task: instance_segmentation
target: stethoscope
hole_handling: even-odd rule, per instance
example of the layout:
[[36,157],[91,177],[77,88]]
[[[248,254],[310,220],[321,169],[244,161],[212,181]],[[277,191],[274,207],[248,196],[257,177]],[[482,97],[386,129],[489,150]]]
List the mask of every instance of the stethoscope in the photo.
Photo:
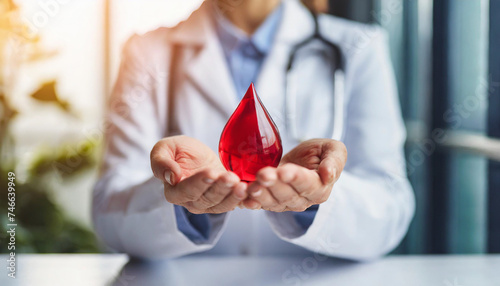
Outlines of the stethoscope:
[[334,58],[332,61],[334,77],[334,93],[332,103],[332,109],[334,113],[333,124],[331,135],[332,139],[340,140],[342,138],[343,134],[344,109],[343,108],[345,95],[344,85],[345,87],[344,79],[345,61],[340,47],[336,44],[326,39],[321,35],[317,16],[312,10],[308,9],[314,22],[314,33],[309,37],[292,47],[286,68],[285,83],[285,116],[286,127],[291,137],[298,142],[302,142],[306,139],[300,136],[297,126],[297,107],[293,95],[294,94],[289,85],[289,75],[291,70],[292,70],[295,58],[299,50],[313,41],[319,41],[333,52]]

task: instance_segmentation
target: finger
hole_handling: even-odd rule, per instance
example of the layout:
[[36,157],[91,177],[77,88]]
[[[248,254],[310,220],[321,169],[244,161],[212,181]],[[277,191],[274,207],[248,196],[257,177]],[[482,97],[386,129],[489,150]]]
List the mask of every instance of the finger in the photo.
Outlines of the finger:
[[[298,193],[289,185],[285,183],[278,179],[278,169],[270,167],[261,169],[256,176],[256,182],[262,185],[267,187],[271,194],[273,196],[280,206],[276,207],[281,211],[285,208],[282,206],[288,206],[292,208],[296,208],[303,205],[307,205],[307,200],[303,198],[300,198]],[[298,165],[297,168],[284,168],[291,173],[291,176],[294,176],[298,169]]]
[[192,202],[198,200],[205,191],[214,183],[217,178],[216,172],[212,170],[204,170],[193,175],[185,179],[172,188],[166,189],[165,196],[169,202],[180,205],[188,202]]
[[203,193],[199,199],[193,203],[194,207],[200,209],[206,209],[221,203],[224,199],[233,189],[240,181],[239,177],[233,173],[228,172],[221,175],[209,189]]
[[239,204],[244,208],[255,210],[261,209],[261,204],[257,201],[251,198],[248,198],[246,199]]
[[[261,208],[268,210],[275,210],[278,205],[278,202],[273,196],[268,189],[256,182],[253,182],[248,188],[248,194],[251,199],[259,204]],[[245,202],[245,206],[248,208],[255,209],[256,205],[252,203],[252,205],[246,203],[250,202]]]
[[318,168],[318,173],[320,177],[323,184],[326,185],[330,184],[336,181],[337,179],[337,164],[335,160],[331,158],[327,158],[322,160]]
[[332,140],[323,145],[323,151],[321,155],[321,160],[320,164],[318,168],[318,172],[324,185],[327,185],[335,182],[342,171],[347,159],[347,151],[345,145],[339,141]]
[[256,189],[252,188],[251,191],[256,191],[251,193],[251,195],[254,199],[250,201],[246,203],[253,208],[263,208],[268,210],[277,211],[281,211],[285,208],[283,206],[279,206],[280,201],[273,193],[269,188],[277,184],[278,180],[277,169],[273,167],[266,167],[258,171],[256,175],[256,183],[264,187],[268,187],[268,189]]
[[268,188],[273,196],[278,202],[279,206],[277,211],[289,210],[301,212],[308,208],[311,204],[307,198],[299,195],[299,193],[289,184],[284,183],[280,181]]
[[166,150],[155,146],[152,151],[150,156],[151,162],[151,166],[153,173],[155,177],[170,185],[175,185],[180,180],[182,172],[180,165],[173,159],[171,154]]
[[207,209],[207,213],[222,213],[230,211],[235,209],[241,202],[247,198],[247,192],[246,192],[248,185],[244,182],[240,182],[233,188],[232,192],[225,197],[220,204],[214,206]]
[[276,168],[270,167],[265,167],[258,171],[256,175],[256,182],[265,187],[269,187],[276,183],[276,182],[278,178],[276,170]]
[[299,196],[306,198],[308,202],[317,200],[323,196],[323,188],[321,180],[319,176],[316,172],[294,164],[289,163],[283,165],[278,168],[278,176],[281,182],[288,184],[297,192]]

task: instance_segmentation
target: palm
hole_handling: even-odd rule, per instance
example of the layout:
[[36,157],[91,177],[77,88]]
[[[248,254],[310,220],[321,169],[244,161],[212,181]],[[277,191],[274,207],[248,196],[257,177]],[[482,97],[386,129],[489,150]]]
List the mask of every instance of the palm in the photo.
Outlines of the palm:
[[168,202],[185,207],[192,213],[198,214],[205,213],[223,213],[232,210],[247,197],[247,185],[241,182],[236,174],[225,171],[216,154],[207,146],[196,139],[185,136],[174,136],[160,140],[153,148],[151,152],[151,165],[154,176],[163,181],[165,198]]
[[181,179],[189,177],[203,170],[208,169],[219,171],[225,171],[217,156],[210,148],[201,142],[193,138],[185,136],[176,136],[171,138],[163,148],[167,149],[166,151],[170,153],[175,162],[181,167]]
[[260,170],[256,177],[256,182],[251,184],[247,189],[251,197],[244,202],[246,207],[254,209],[261,208],[268,210],[277,212],[292,211],[303,211],[313,204],[320,204],[324,202],[329,198],[333,185],[338,178],[344,167],[347,157],[347,151],[344,144],[338,141],[331,139],[313,139],[302,143],[285,155],[282,159],[278,168],[267,167]]
[[287,163],[293,163],[301,166],[311,170],[317,170],[322,159],[323,153],[323,147],[324,141],[320,139],[314,139],[302,143],[296,147],[284,156],[281,161],[280,165]]

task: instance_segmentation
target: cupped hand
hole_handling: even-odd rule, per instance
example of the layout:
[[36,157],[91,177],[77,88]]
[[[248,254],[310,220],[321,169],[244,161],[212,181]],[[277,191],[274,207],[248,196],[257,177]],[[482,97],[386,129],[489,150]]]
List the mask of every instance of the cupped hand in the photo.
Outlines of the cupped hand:
[[183,206],[193,214],[210,213],[224,213],[232,210],[247,198],[247,184],[241,181],[237,175],[224,169],[217,156],[208,146],[193,138],[185,136],[175,136],[162,139],[154,146],[151,152],[151,164],[154,176],[164,182],[164,191],[165,197],[170,203]]
[[259,171],[256,177],[256,181],[249,185],[248,189],[249,197],[242,203],[246,208],[255,209],[261,208],[267,210],[276,212],[293,211],[303,211],[313,205],[323,203],[329,198],[333,185],[338,179],[343,169],[347,159],[347,151],[345,145],[341,142],[330,139],[312,139],[302,143],[285,155],[277,168],[269,167],[264,168]]

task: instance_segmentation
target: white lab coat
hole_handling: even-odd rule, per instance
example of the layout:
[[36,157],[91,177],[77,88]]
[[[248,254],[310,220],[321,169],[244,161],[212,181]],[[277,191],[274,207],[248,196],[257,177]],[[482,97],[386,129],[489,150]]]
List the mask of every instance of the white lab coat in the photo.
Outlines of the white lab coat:
[[[331,109],[331,99],[342,106],[341,122],[334,122],[344,128],[338,139],[344,142],[349,153],[347,163],[328,200],[321,205],[312,224],[305,233],[296,223],[291,213],[277,213],[237,209],[227,214],[211,216],[213,227],[207,244],[195,244],[177,229],[173,205],[164,198],[162,182],[152,176],[149,154],[155,143],[167,135],[167,126],[172,117],[167,113],[168,79],[172,44],[180,45],[184,49],[176,70],[175,119],[180,133],[199,139],[217,152],[219,137],[226,122],[238,104],[236,92],[221,48],[208,15],[209,3],[205,3],[184,22],[173,28],[161,28],[141,36],[134,35],[125,45],[121,69],[111,100],[105,153],[102,173],[95,187],[93,202],[93,222],[99,238],[112,249],[145,258],[176,257],[193,253],[266,255],[289,254],[312,251],[331,256],[362,260],[375,258],[392,250],[405,234],[414,212],[414,195],[406,177],[403,148],[405,133],[399,108],[394,77],[389,58],[385,33],[377,28],[325,15],[319,18],[322,34],[340,46],[346,58],[344,97],[339,99],[332,89],[331,65],[318,57],[310,57],[290,73],[290,80],[296,83],[297,114],[301,115],[297,127],[304,139],[330,137],[334,113]],[[284,72],[291,47],[312,34],[313,24],[307,10],[298,1],[284,1],[283,17],[272,49],[266,59],[256,83],[256,90],[279,128],[286,153],[299,143],[287,133],[284,117]],[[297,66],[302,59],[298,55]]]

